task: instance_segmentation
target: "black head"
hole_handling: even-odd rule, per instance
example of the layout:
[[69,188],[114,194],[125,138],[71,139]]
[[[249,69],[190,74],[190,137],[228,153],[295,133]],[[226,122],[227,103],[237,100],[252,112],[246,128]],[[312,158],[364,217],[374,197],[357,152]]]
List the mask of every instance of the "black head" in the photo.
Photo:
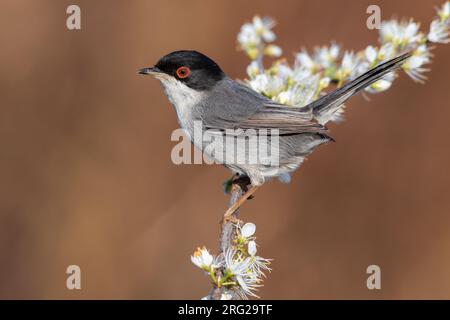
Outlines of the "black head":
[[211,88],[219,81],[223,79],[225,75],[218,65],[212,60],[206,56],[196,51],[183,50],[181,51],[176,51],[166,55],[160,59],[154,67],[142,69],[138,71],[141,74],[151,74],[155,75],[160,74],[165,74],[173,77],[182,82],[191,88],[198,90],[206,90]]

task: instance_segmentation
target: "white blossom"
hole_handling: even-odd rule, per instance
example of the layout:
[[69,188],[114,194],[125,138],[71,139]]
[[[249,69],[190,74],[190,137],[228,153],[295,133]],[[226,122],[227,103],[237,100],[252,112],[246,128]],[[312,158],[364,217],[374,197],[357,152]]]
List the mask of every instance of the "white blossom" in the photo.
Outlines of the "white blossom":
[[301,52],[296,54],[296,62],[297,66],[295,67],[301,67],[311,72],[314,72],[317,66],[312,57],[308,54],[306,50],[304,50]]
[[367,87],[365,90],[366,91],[370,93],[379,93],[389,89],[392,85],[392,83],[395,79],[395,73],[391,73]]
[[255,290],[256,292],[260,286],[261,287],[263,286],[259,284],[260,281],[256,275],[250,272],[248,274],[244,275],[240,275],[236,277],[238,283],[240,288],[241,289],[243,294],[248,295],[259,298],[260,297],[255,294]]
[[258,45],[261,41],[261,40],[252,24],[248,23],[243,25],[240,32],[237,37],[238,41],[244,49],[249,47]]
[[429,71],[429,69],[422,67],[426,64],[430,62],[430,53],[426,45],[421,45],[414,51],[412,56],[403,64],[402,68],[414,81],[422,83],[426,80],[426,76],[423,75],[424,72]]
[[375,64],[378,58],[378,54],[377,49],[372,46],[368,46],[365,50],[365,57],[369,64],[371,66]]
[[246,260],[241,259],[237,259],[236,256],[239,253],[233,248],[229,248],[224,254],[224,265],[230,273],[234,276],[243,274],[247,272],[249,266],[249,262]]
[[442,21],[448,20],[450,17],[450,1],[448,1],[439,9],[438,10],[438,15]]
[[251,78],[253,78],[257,76],[261,71],[259,65],[257,61],[252,61],[247,67],[246,72],[247,70],[247,75]]
[[350,73],[351,73],[358,63],[358,60],[356,56],[353,52],[346,52],[343,57],[342,62],[341,68],[345,70]]
[[292,75],[291,80],[296,83],[301,83],[308,79],[312,76],[311,71],[303,67],[297,67],[292,71]]
[[343,56],[341,64],[336,74],[339,81],[342,81],[348,78],[350,78],[358,74],[359,71],[358,66],[360,62],[357,56],[354,52],[345,52],[344,56]]
[[284,86],[284,81],[278,77],[275,77],[271,75],[265,74],[258,74],[253,79],[249,81],[249,84],[252,89],[265,95],[270,98],[279,94],[283,90]]
[[340,48],[337,44],[332,44],[330,47],[324,46],[317,49],[316,50],[314,57],[315,62],[320,65],[324,68],[327,68],[334,64],[339,56]]
[[253,26],[257,34],[261,36],[266,42],[273,42],[276,38],[275,34],[270,30],[275,26],[275,21],[272,19],[268,17],[260,18],[259,16],[255,16],[253,19]]
[[[319,89],[320,83],[320,78],[318,74],[305,78],[301,81],[296,83],[280,93],[273,99],[280,103],[293,106],[300,107],[304,106],[313,101],[315,96]],[[323,80],[322,85],[326,84],[327,80]]]
[[279,77],[280,78],[285,82],[291,79],[295,76],[294,70],[286,63],[278,63],[273,67],[272,67],[271,71],[273,71],[275,76]]
[[240,297],[244,298],[248,295],[259,297],[253,292],[259,287],[261,287],[260,283],[259,275],[253,271],[251,259],[249,257],[245,258],[239,254],[236,250],[232,249],[228,249],[225,253],[225,264],[226,272],[232,276],[237,283],[238,287],[234,287],[232,288]]
[[251,23],[246,23],[242,26],[237,38],[239,44],[241,49],[245,50],[247,54],[253,61],[264,53],[272,57],[280,56],[282,52],[278,46],[272,45],[267,46],[263,53],[264,44],[265,43],[273,42],[276,38],[276,37],[272,30],[275,24],[273,20],[267,17],[261,18],[256,15]]
[[297,90],[298,87],[291,87],[285,91],[281,92],[274,100],[282,104],[294,106],[297,106],[298,101],[301,97],[300,90]]
[[397,46],[403,47],[409,45],[418,43],[421,40],[422,36],[419,32],[419,24],[414,22],[411,20],[408,22],[398,22],[394,20],[390,20],[392,21],[382,22],[380,31],[381,39],[383,43],[390,42]]
[[395,55],[395,49],[392,43],[388,42],[388,43],[383,44],[380,48],[378,52],[378,57],[377,57],[379,61],[385,61],[390,59],[394,57]]
[[201,248],[197,248],[197,249],[191,257],[191,260],[193,264],[206,271],[209,271],[214,260],[214,258],[205,247]]
[[271,270],[268,266],[270,263],[270,259],[266,259],[256,255],[257,251],[257,246],[255,241],[250,241],[248,244],[248,252],[250,256],[249,258],[250,260],[250,268],[254,274],[258,277],[265,276],[264,272],[266,271],[270,272]]
[[[245,299],[250,295],[256,297],[255,291],[261,286],[262,277],[265,277],[264,271],[272,271],[269,267],[270,260],[257,256],[257,246],[254,237],[256,226],[252,223],[247,223],[242,226],[237,225],[238,232],[236,246],[229,247],[225,252],[220,255],[221,259],[220,264],[223,268],[223,280],[221,285],[225,287],[228,293],[235,297]],[[245,239],[245,242],[241,242],[241,239]],[[246,244],[246,248],[242,245]]]
[[436,43],[444,43],[442,44],[450,43],[450,36],[449,27],[448,23],[444,21],[434,20],[433,20],[430,25],[430,31],[427,37],[429,41]]

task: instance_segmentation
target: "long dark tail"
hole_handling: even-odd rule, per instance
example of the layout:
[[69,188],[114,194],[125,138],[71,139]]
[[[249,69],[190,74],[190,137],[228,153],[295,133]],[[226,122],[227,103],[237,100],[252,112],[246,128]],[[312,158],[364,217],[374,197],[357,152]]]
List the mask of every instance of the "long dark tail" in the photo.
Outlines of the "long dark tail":
[[385,76],[398,68],[411,56],[412,52],[408,52],[379,65],[359,76],[342,87],[322,97],[308,105],[307,107],[312,109],[313,114],[319,123],[323,124],[341,107],[344,102],[352,96]]

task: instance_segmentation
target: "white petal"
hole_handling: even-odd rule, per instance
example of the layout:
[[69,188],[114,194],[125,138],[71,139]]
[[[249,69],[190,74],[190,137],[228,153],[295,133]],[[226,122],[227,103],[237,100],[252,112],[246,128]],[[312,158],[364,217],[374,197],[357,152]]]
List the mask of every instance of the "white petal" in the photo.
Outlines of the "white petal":
[[276,68],[277,72],[277,76],[283,79],[286,79],[293,76],[293,70],[286,64],[278,64]]
[[256,61],[252,61],[248,66],[246,70],[247,71],[247,75],[251,78],[255,78],[254,77],[259,74],[260,70],[259,69],[258,62]]
[[394,54],[394,48],[392,44],[388,42],[381,47],[378,53],[378,58],[381,60],[386,60],[391,58]]
[[355,54],[352,52],[345,52],[344,56],[342,60],[342,68],[351,72],[356,65],[357,61]]
[[273,42],[276,38],[275,34],[271,31],[269,30],[265,30],[262,35],[263,39],[267,42]]
[[420,67],[426,62],[426,58],[423,56],[412,56],[407,63],[408,68],[411,69],[415,69]]
[[191,262],[198,267],[202,268],[200,267],[202,267],[202,263],[200,258],[196,256],[191,256]]
[[238,42],[244,47],[254,45],[256,45],[260,43],[260,37],[258,36],[256,31],[252,24],[248,23],[247,23],[242,26],[237,38]]
[[244,291],[247,291],[248,289],[243,277],[239,275],[239,276],[236,277],[236,279],[238,283]]
[[438,15],[440,16],[441,20],[447,20],[450,16],[450,1],[447,1],[442,7],[439,11],[438,9]]
[[408,24],[405,30],[405,36],[406,38],[410,38],[414,37],[418,30],[418,24],[412,22]]
[[293,80],[296,82],[300,82],[304,81],[308,79],[312,76],[311,70],[308,69],[304,67],[298,67],[293,70],[292,79]]
[[267,88],[269,80],[268,76],[265,74],[258,74],[254,79],[249,82],[250,87],[254,90],[258,92],[265,92]]
[[330,48],[330,56],[334,59],[336,59],[337,58],[339,54],[340,48],[337,44],[332,44]]
[[276,23],[275,24],[275,19],[274,21],[271,17],[267,17],[267,16],[262,19],[263,21],[264,26],[266,29],[270,29],[274,27]]
[[430,31],[428,35],[428,40],[435,43],[443,43],[445,44],[450,42],[450,38],[449,27],[446,22],[442,22],[438,20],[433,20],[430,26]]
[[257,252],[257,249],[256,242],[252,240],[253,241],[249,241],[248,246],[248,252],[251,256],[255,256]]
[[371,63],[372,63],[376,60],[377,56],[377,52],[375,48],[371,46],[368,46],[365,51],[365,55],[367,60]]
[[307,52],[303,51],[304,52],[299,53],[296,55],[296,59],[301,66],[306,68],[309,69],[313,69],[315,65],[314,61],[312,59]]
[[390,88],[392,84],[392,82],[388,80],[384,79],[380,79],[382,80],[379,80],[368,87],[366,89],[367,92],[372,93],[377,93],[382,92]]
[[256,230],[256,225],[252,223],[246,223],[241,229],[241,235],[246,238],[253,236]]
[[210,266],[212,263],[214,258],[213,257],[208,251],[209,250],[204,249],[203,251],[202,249],[202,256],[203,264],[207,266]]
[[390,88],[392,84],[392,82],[382,79],[372,84],[378,89],[376,90],[382,91],[386,90]]
[[258,16],[254,16],[253,19],[253,25],[256,30],[261,30],[265,27],[264,26],[262,19]]

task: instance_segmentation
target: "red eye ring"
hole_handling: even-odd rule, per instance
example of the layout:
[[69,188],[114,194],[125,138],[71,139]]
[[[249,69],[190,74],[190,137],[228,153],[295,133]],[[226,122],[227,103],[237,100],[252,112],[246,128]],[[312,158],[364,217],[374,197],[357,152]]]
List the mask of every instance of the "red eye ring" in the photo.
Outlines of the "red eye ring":
[[190,69],[188,67],[184,66],[181,67],[180,67],[176,70],[176,74],[180,79],[187,78],[190,74]]

